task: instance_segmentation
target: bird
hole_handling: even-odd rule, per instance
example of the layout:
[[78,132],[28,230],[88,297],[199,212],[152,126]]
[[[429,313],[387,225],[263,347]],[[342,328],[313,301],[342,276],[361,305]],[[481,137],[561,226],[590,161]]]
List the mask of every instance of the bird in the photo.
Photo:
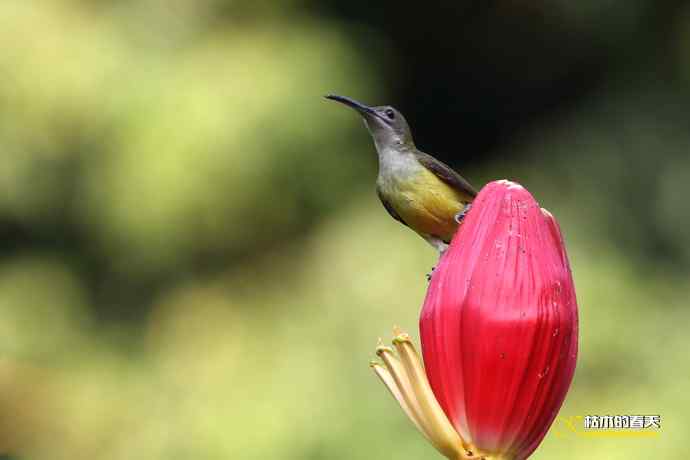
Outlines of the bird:
[[378,174],[376,182],[376,190],[378,197],[386,210],[394,219],[413,230],[438,251],[440,256],[445,252],[460,223],[470,209],[477,192],[469,182],[449,166],[430,155],[417,149],[413,139],[410,127],[402,114],[392,106],[369,106],[348,97],[328,93],[325,98],[348,106],[359,113],[373,139],[378,157]]

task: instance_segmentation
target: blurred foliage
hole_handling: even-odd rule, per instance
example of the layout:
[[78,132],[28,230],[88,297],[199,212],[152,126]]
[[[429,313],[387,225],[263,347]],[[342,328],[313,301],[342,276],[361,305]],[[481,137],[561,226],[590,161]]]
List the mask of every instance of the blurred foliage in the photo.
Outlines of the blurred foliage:
[[395,323],[413,333],[434,254],[418,237],[386,216],[372,192],[377,165],[367,134],[352,114],[319,99],[332,90],[375,103],[392,102],[408,115],[420,147],[459,167],[476,184],[505,176],[521,181],[560,219],[568,243],[581,309],[581,350],[576,377],[560,416],[595,414],[660,414],[663,428],[656,439],[585,438],[568,433],[558,421],[533,458],[681,458],[688,453],[681,416],[690,410],[686,325],[690,319],[690,211],[684,189],[689,182],[690,6],[678,1],[473,2],[424,6],[395,2],[195,0],[3,0],[0,11],[0,249],[0,450],[14,459],[306,459],[433,458],[433,454],[366,366],[379,336],[386,338]]

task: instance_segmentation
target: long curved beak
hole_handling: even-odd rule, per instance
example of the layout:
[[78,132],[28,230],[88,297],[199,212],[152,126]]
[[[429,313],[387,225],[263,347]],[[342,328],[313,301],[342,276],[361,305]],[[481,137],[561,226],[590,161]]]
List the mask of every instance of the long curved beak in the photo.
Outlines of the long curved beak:
[[325,96],[326,99],[333,100],[337,102],[341,103],[354,109],[363,115],[366,114],[377,116],[376,112],[368,106],[348,97],[330,94]]

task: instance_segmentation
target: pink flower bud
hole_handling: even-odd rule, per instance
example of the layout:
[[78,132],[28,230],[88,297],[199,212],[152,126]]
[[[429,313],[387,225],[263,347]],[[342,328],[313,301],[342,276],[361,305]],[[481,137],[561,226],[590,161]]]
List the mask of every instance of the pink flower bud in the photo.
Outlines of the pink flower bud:
[[435,396],[447,417],[462,439],[479,452],[516,460],[525,459],[537,448],[560,409],[570,385],[576,365],[578,324],[574,285],[559,226],[551,214],[541,208],[528,191],[520,185],[506,181],[488,183],[481,191],[433,275],[420,319],[421,340],[426,373]]
[[537,448],[560,409],[572,379],[577,357],[577,307],[573,282],[559,227],[552,215],[541,208],[526,189],[512,182],[498,181],[487,184],[481,191],[434,273],[427,294],[420,320],[424,367],[408,335],[396,329],[392,348],[379,345],[377,353],[384,363],[372,363],[373,368],[415,425],[436,449],[449,459],[524,460]]

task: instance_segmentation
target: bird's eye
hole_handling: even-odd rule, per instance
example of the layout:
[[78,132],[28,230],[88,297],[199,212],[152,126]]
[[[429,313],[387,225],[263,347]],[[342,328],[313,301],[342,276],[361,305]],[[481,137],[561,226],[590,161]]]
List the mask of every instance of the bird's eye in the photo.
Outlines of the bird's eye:
[[386,116],[391,120],[395,118],[395,112],[391,109],[387,109],[385,112]]

